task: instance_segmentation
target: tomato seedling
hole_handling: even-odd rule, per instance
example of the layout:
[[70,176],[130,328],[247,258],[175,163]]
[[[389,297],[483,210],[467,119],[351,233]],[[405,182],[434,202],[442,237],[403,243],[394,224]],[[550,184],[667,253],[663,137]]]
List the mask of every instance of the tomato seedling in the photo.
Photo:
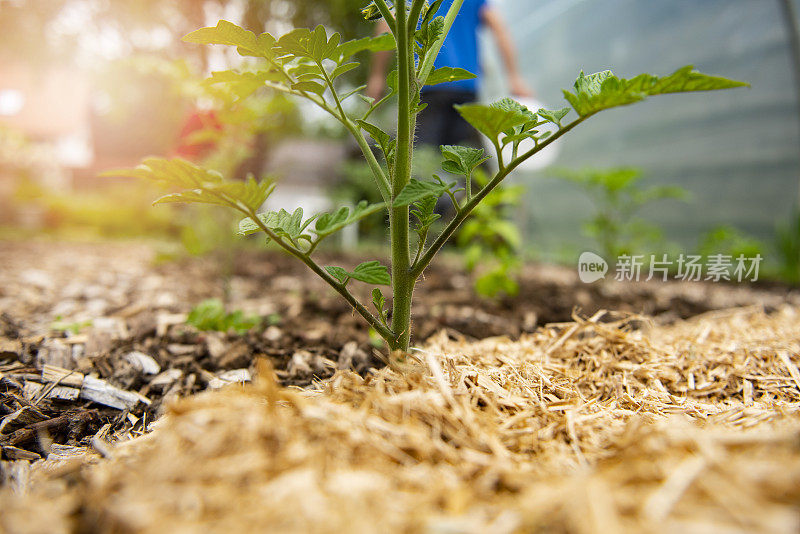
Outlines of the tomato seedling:
[[[489,105],[475,103],[456,106],[462,117],[490,141],[495,154],[485,154],[483,149],[460,146],[442,146],[442,170],[465,179],[466,188],[435,175],[429,180],[411,179],[416,117],[424,107],[419,94],[424,86],[475,77],[463,69],[444,67],[434,69],[434,60],[464,0],[455,0],[444,16],[435,16],[443,1],[412,0],[391,5],[385,0],[373,0],[361,13],[370,20],[385,19],[391,31],[381,36],[342,42],[339,33],[328,34],[325,28],[296,29],[278,38],[268,33],[257,35],[223,19],[215,26],[197,30],[184,37],[185,42],[234,46],[240,55],[259,59],[259,65],[248,70],[214,72],[207,83],[226,83],[243,98],[263,87],[309,100],[339,121],[352,135],[365,157],[383,201],[306,217],[302,210],[258,213],[275,186],[267,180],[228,181],[218,173],[179,159],[148,159],[135,169],[109,173],[153,180],[182,191],[163,197],[156,202],[198,202],[225,206],[239,211],[244,217],[238,228],[241,235],[259,232],[305,264],[333,288],[372,326],[394,352],[409,350],[412,296],[415,284],[434,257],[469,215],[516,167],[602,110],[635,103],[653,95],[741,87],[746,83],[703,74],[688,65],[663,78],[643,73],[631,79],[618,78],[610,71],[579,75],[571,91],[563,91],[570,108],[531,110],[508,97]],[[321,266],[312,257],[321,241],[350,224],[381,209],[389,212],[390,269],[376,261],[367,261],[350,270],[337,266]],[[338,80],[359,65],[352,56],[366,50],[395,50],[398,67],[387,76],[388,95],[376,101],[361,94],[364,87],[342,92]],[[397,129],[394,134],[382,130],[368,120],[374,111],[389,102],[396,96]],[[372,311],[347,289],[350,282],[392,286],[391,314],[381,288],[372,289]],[[433,211],[438,197],[450,197],[455,213],[436,237],[428,232],[438,215]],[[490,157],[495,157],[497,170],[486,183],[474,190],[470,187],[473,171]],[[347,111],[342,103],[356,95],[366,102],[365,111]],[[382,162],[372,152],[367,136],[377,145]],[[535,146],[522,152],[520,143],[531,139]],[[541,128],[548,123],[556,126],[552,132]]]

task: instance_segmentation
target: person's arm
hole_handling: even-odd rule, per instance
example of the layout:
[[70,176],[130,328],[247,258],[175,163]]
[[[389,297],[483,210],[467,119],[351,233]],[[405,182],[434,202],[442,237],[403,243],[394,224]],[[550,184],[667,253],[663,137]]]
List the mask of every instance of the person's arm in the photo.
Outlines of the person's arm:
[[[367,82],[366,95],[377,100],[381,98],[385,90],[387,71],[392,55],[391,51],[377,51],[372,56],[370,70]],[[382,19],[378,24],[376,30],[376,36],[386,33],[390,31],[388,24]]]
[[530,97],[534,94],[521,75],[518,66],[515,47],[510,37],[508,28],[498,10],[490,5],[486,5],[481,11],[482,22],[490,29],[497,44],[502,59],[512,95],[519,97]]

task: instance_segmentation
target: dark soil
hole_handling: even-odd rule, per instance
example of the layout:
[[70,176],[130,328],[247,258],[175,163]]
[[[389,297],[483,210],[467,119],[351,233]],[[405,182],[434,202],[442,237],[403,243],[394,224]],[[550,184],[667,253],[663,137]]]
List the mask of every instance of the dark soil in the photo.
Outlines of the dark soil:
[[[284,384],[303,386],[330,376],[338,369],[351,368],[362,374],[381,364],[381,350],[358,315],[335,293],[297,261],[277,252],[235,251],[231,270],[222,267],[226,262],[204,257],[156,264],[153,246],[137,244],[0,243],[0,443],[4,459],[33,459],[53,453],[53,445],[92,446],[93,438],[121,439],[144,432],[159,415],[166,400],[243,379],[253,372],[256,358],[269,357]],[[473,293],[470,277],[445,257],[429,270],[415,293],[414,338],[418,344],[438,332],[467,339],[494,336],[517,337],[547,323],[568,321],[576,311],[587,316],[601,309],[647,314],[664,323],[716,309],[752,305],[773,309],[800,299],[795,291],[779,286],[756,287],[702,283],[580,283],[571,268],[529,264],[521,274],[520,295],[492,300],[481,299]],[[149,403],[134,400],[129,407],[113,407],[81,397],[71,400],[53,398],[53,390],[77,395],[78,389],[51,383],[41,373],[46,364],[101,379],[118,390],[143,396]],[[198,302],[211,297],[225,298],[228,309],[261,316],[263,325],[244,334],[199,331],[185,324],[185,316]],[[362,259],[338,255],[325,258],[323,263],[352,267]],[[158,367],[149,371],[130,355],[140,353],[150,357]],[[366,303],[370,288],[365,287],[359,297]]]

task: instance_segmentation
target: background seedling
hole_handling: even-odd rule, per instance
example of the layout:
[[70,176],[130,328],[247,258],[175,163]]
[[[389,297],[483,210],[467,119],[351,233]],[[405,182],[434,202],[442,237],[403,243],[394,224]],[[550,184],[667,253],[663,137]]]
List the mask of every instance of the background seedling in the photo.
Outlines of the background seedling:
[[256,316],[245,316],[241,310],[237,310],[227,313],[221,300],[217,299],[208,299],[195,306],[190,312],[187,318],[187,324],[191,325],[202,331],[213,331],[226,332],[231,329],[240,334],[241,334],[261,324],[261,319]]
[[685,189],[675,186],[644,186],[642,170],[635,168],[622,167],[606,169],[587,169],[580,171],[563,170],[558,173],[561,177],[578,185],[586,194],[592,202],[595,212],[584,225],[584,233],[595,241],[601,254],[610,261],[624,254],[641,253],[649,245],[663,241],[663,233],[659,227],[641,217],[642,210],[654,202],[667,199],[687,200],[689,193]]

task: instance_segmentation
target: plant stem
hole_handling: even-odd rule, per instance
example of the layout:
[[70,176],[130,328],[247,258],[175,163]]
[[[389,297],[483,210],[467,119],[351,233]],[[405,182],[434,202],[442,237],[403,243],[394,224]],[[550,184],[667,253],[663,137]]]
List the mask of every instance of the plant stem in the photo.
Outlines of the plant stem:
[[265,86],[287,94],[303,96],[331,115],[342,123],[351,133],[358,144],[373,174],[380,192],[385,202],[389,202],[391,198],[390,184],[388,179],[382,168],[375,157],[366,140],[360,131],[360,128],[355,124],[345,115],[343,109],[341,116],[334,111],[324,100],[321,101],[304,92],[298,92],[274,83],[266,82]]
[[413,38],[417,25],[420,15],[421,11],[425,4],[425,0],[414,0],[411,7],[408,18],[408,35]]
[[445,17],[445,21],[444,30],[442,34],[430,50],[426,53],[422,63],[419,68],[419,73],[418,78],[421,86],[424,86],[427,79],[433,68],[435,59],[438,55],[448,34],[463,3],[463,0],[454,0]]
[[236,209],[242,212],[247,216],[267,235],[281,247],[292,255],[300,260],[342,296],[382,337],[388,341],[396,337],[394,333],[388,328],[364,306],[349,292],[344,284],[340,283],[336,280],[326,271],[315,262],[309,256],[298,249],[285,242],[262,222],[254,211],[243,209],[235,204],[230,204]]
[[[392,329],[397,337],[389,343],[391,350],[408,351],[410,338],[411,303],[414,285],[414,280],[410,274],[409,229],[409,206],[390,208],[390,222],[393,296]],[[413,137],[412,126],[414,122],[410,107],[411,63],[406,6],[404,1],[395,3],[396,32],[398,67],[398,88],[397,145],[392,183],[392,200],[398,195],[409,181],[411,168],[410,164],[413,151]]]
[[494,139],[493,143],[495,150],[498,164],[499,172],[503,172],[505,167],[503,155],[502,150],[499,143],[499,139]]
[[419,277],[435,255],[444,245],[454,233],[460,225],[483,199],[511,172],[521,163],[543,149],[592,115],[587,115],[577,119],[557,132],[546,140],[510,162],[499,171],[486,186],[481,189],[472,199],[468,201],[433,242],[429,248],[414,264],[411,269],[411,275],[414,280]]
[[344,124],[351,133],[359,146],[372,172],[378,186],[380,192],[385,202],[390,203],[391,199],[391,185],[380,164],[377,160],[368,143],[360,131],[358,126],[347,120]]
[[346,120],[346,115],[343,108],[337,92],[333,83],[326,70],[320,61],[317,61],[316,63],[318,67],[323,74],[326,83],[329,88],[338,110],[341,116],[342,120]]
[[378,101],[372,104],[361,120],[366,121],[372,113],[393,96],[393,92],[388,92],[385,96]]
[[392,15],[391,10],[385,0],[373,0],[376,6],[387,23],[394,33],[395,18]]

